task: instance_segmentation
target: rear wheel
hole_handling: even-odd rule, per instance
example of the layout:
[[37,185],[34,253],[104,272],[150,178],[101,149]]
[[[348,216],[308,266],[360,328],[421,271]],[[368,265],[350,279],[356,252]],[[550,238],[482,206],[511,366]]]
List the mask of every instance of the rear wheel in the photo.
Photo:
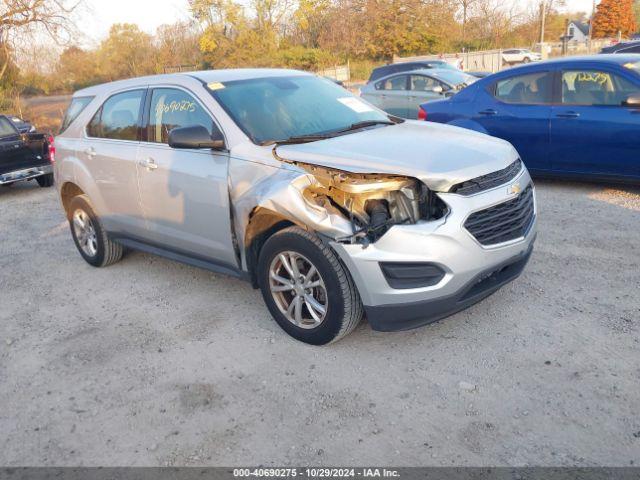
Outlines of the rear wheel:
[[54,182],[54,176],[51,172],[51,174],[48,174],[37,177],[36,179],[39,186],[44,188],[53,186]]
[[525,64],[531,63],[529,62],[531,61],[529,57],[525,57],[523,61],[524,65]]
[[68,214],[70,226],[73,238],[77,248],[81,255],[91,266],[102,267],[110,265],[120,260],[123,254],[123,247],[110,239],[101,224],[90,205],[88,199],[84,194],[73,198],[70,203]]
[[340,262],[336,254],[315,235],[297,227],[290,227],[275,234],[267,240],[260,253],[258,268],[259,283],[266,304],[277,323],[293,337],[303,342],[316,345],[322,345],[338,340],[352,331],[362,319],[362,304],[357,290],[349,273]]

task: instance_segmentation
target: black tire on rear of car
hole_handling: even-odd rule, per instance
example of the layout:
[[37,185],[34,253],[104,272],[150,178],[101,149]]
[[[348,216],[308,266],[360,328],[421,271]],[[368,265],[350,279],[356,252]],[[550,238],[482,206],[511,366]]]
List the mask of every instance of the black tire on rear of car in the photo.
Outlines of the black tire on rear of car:
[[96,215],[86,195],[80,195],[73,198],[69,204],[68,213],[68,218],[72,236],[79,252],[86,262],[95,267],[104,267],[115,263],[121,259],[123,254],[123,247],[109,238],[100,221]]
[[54,175],[51,173],[52,174],[48,174],[37,177],[36,180],[40,187],[45,188],[50,187],[54,185]]
[[[350,333],[362,319],[363,309],[359,294],[350,274],[343,265],[334,251],[326,245],[314,234],[297,227],[290,227],[276,233],[267,240],[260,251],[257,270],[258,280],[265,302],[273,317],[283,330],[296,339],[309,344],[322,345],[336,341]],[[290,270],[297,275],[299,283],[291,282]],[[290,312],[285,306],[294,306]],[[301,313],[297,316],[298,308]]]

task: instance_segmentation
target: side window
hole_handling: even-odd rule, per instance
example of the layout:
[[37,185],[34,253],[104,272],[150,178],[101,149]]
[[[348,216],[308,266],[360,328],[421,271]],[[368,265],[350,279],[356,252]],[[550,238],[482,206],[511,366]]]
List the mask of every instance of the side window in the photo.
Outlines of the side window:
[[19,133],[13,124],[5,117],[0,117],[0,138],[19,135]]
[[140,121],[141,104],[144,94],[144,90],[133,90],[114,95],[105,101],[105,102],[92,119],[87,128],[87,133],[89,137],[123,140],[130,140],[135,141],[138,137],[138,128]]
[[153,89],[151,99],[149,117],[149,123],[147,129],[147,138],[149,142],[162,143],[168,143],[169,132],[175,128],[200,125],[206,128],[212,136],[217,137],[222,136],[211,117],[191,95],[182,90],[169,88]]
[[439,81],[427,76],[419,75],[410,75],[410,90],[414,91],[423,92],[432,92],[434,87],[439,86],[444,87]]
[[391,90],[402,91],[407,89],[407,75],[399,75],[401,76],[392,77],[376,84],[376,89],[381,90]]
[[619,76],[612,73],[592,70],[586,70],[582,71],[564,71],[562,74],[562,103],[570,105],[579,105],[620,106],[628,96],[640,93],[640,88],[629,81]]
[[552,75],[548,71],[513,77],[496,82],[495,97],[502,102],[513,104],[548,104],[552,103]]

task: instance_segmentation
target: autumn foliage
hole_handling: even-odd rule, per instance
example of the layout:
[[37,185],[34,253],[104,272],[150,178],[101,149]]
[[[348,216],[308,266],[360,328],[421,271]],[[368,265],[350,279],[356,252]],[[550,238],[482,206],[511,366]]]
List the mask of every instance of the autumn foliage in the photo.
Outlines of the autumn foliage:
[[602,0],[597,9],[593,22],[593,34],[594,38],[616,37],[620,31],[623,37],[627,37],[636,32],[636,19],[634,13],[634,9],[633,0]]

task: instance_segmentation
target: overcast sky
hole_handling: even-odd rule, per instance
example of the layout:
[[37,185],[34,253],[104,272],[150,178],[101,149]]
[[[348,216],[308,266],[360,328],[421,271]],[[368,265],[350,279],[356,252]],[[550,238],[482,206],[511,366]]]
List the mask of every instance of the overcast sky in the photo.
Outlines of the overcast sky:
[[[80,20],[80,29],[87,36],[86,43],[96,43],[105,37],[111,24],[116,23],[137,23],[141,28],[149,33],[155,33],[156,28],[160,25],[177,21],[188,17],[188,0],[86,0],[85,5],[79,14]],[[592,0],[567,0],[567,10],[591,12]],[[516,0],[528,4],[534,0]]]

